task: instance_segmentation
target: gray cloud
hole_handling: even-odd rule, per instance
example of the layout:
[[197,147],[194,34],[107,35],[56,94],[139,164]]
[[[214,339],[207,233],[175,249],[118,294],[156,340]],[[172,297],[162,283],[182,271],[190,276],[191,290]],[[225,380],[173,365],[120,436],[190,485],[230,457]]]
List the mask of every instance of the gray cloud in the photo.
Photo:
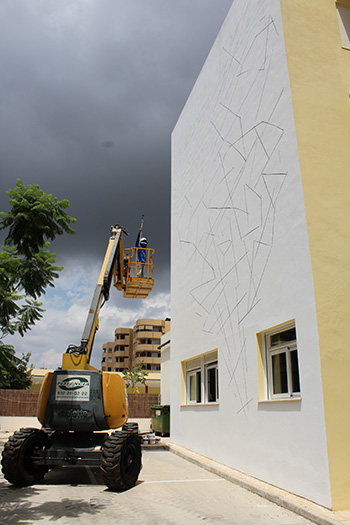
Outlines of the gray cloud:
[[0,209],[6,209],[5,190],[14,186],[17,176],[28,184],[38,183],[44,190],[60,198],[68,197],[71,204],[69,212],[78,219],[76,236],[57,240],[54,247],[61,263],[73,258],[101,260],[109,233],[109,225],[118,221],[131,232],[125,245],[132,245],[138,229],[141,213],[145,214],[145,232],[156,251],[155,261],[159,279],[158,289],[169,290],[170,184],[170,134],[230,6],[231,0],[103,0],[65,0],[44,2],[37,0],[3,0],[0,5],[0,78]]

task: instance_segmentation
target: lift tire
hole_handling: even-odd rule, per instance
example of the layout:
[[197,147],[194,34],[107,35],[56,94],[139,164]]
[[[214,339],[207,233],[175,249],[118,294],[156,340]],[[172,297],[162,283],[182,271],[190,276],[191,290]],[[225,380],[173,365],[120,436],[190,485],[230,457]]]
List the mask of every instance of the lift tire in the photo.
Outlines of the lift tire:
[[127,432],[119,431],[108,436],[104,443],[102,452],[101,463],[101,467],[104,481],[108,488],[114,491],[123,491],[129,489],[134,486],[138,478],[141,467],[141,448],[140,439],[137,435]]
[[138,423],[132,422],[128,422],[123,425],[122,430],[123,431],[128,433],[137,434],[139,433],[139,428]]
[[41,430],[33,428],[22,428],[10,436],[3,450],[1,463],[3,475],[7,481],[17,486],[27,486],[35,484],[42,479],[49,469],[43,465],[35,465],[33,461],[33,456],[45,447],[50,447],[50,440],[47,434]]

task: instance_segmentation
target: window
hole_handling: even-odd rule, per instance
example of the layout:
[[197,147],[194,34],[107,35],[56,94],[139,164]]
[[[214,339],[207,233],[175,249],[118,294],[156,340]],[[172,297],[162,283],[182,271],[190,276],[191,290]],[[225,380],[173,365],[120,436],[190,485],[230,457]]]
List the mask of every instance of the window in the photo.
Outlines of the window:
[[267,392],[269,399],[274,399],[300,397],[301,390],[300,385],[298,355],[295,325],[286,325],[285,327],[271,332],[265,332],[266,364]]
[[187,390],[188,394],[187,401],[189,403],[201,403],[201,370],[196,370],[194,371],[188,372],[187,379],[188,384],[187,385]]
[[137,333],[142,331],[147,332],[161,332],[162,334],[163,330],[162,327],[147,325],[137,325],[134,329],[134,336],[135,338]]
[[188,404],[206,404],[218,402],[219,398],[218,364],[217,355],[217,350],[215,350],[201,355],[189,360],[182,362],[183,372],[184,386],[183,403]]
[[206,368],[206,385],[207,401],[208,403],[215,402],[219,399],[218,380],[218,366],[217,362],[209,364]]
[[339,0],[336,5],[338,14],[338,18],[339,24],[342,43],[342,47],[346,49],[350,49],[350,3],[343,0],[343,2]]
[[139,339],[138,342],[139,344],[156,345],[158,346],[160,344],[160,340],[158,339],[142,338],[143,339]]

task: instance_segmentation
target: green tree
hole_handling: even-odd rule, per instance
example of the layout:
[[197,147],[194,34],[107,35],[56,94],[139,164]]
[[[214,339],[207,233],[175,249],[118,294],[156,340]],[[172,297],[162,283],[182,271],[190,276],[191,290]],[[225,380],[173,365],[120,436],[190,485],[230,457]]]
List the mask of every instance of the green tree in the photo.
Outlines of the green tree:
[[16,372],[21,372],[24,380],[22,385],[27,385],[26,376],[23,371],[27,369],[29,357],[24,355],[21,360],[16,356],[12,345],[4,344],[3,339],[18,332],[22,337],[42,316],[43,312],[42,303],[37,300],[46,290],[48,286],[54,287],[54,282],[63,268],[55,265],[57,255],[49,250],[50,243],[58,236],[67,233],[71,234],[75,232],[71,225],[75,223],[76,219],[68,215],[64,210],[70,206],[68,199],[60,200],[50,194],[47,194],[36,185],[24,185],[21,180],[17,179],[16,187],[6,192],[10,199],[10,210],[6,212],[0,212],[0,230],[6,231],[6,237],[0,253],[0,381],[3,388],[11,384],[11,377],[17,377]]
[[23,354],[21,359],[15,355],[15,351],[12,345],[8,345],[0,344],[0,388],[3,389],[21,389],[19,390],[28,389],[32,383],[32,378],[31,374],[32,370],[32,366],[28,367],[29,360],[31,355],[31,353]]
[[147,376],[148,376],[148,372],[144,369],[145,365],[144,361],[140,360],[136,364],[131,370],[124,369],[122,373],[127,387],[131,387],[132,392],[133,394],[138,383],[145,385]]

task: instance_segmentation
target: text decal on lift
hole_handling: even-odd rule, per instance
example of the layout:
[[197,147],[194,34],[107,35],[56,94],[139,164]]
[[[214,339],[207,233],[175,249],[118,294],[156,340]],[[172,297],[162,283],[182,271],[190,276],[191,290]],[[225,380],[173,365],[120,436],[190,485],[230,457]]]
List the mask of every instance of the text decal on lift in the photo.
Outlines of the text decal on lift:
[[90,378],[88,377],[73,375],[62,375],[57,375],[56,391],[55,396],[56,401],[89,401],[90,385]]

